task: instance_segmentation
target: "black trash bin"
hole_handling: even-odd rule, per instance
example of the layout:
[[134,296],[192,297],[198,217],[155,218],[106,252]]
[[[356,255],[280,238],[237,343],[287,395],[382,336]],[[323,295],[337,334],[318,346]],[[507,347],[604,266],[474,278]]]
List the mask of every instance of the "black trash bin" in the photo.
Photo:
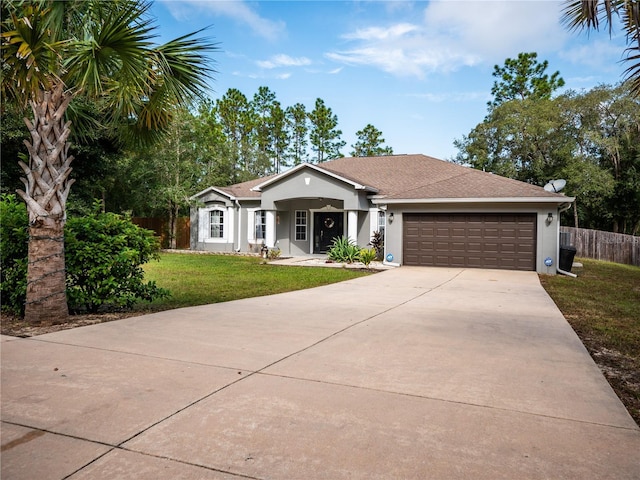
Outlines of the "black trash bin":
[[571,272],[573,262],[577,249],[572,246],[561,246],[559,256],[559,268],[564,271]]

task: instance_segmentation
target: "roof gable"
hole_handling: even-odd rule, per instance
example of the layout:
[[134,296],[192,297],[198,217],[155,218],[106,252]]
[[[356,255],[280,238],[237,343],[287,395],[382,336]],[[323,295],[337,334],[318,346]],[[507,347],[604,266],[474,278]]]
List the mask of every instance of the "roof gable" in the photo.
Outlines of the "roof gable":
[[343,176],[336,172],[323,168],[324,164],[318,165],[307,163],[302,163],[280,174],[268,178],[259,184],[253,187],[252,190],[257,191],[261,191],[270,186],[280,182],[293,175],[305,169],[309,169],[332,178],[339,181],[350,185],[357,190],[367,190],[373,193],[377,193],[377,189],[373,187],[361,183],[348,177]]

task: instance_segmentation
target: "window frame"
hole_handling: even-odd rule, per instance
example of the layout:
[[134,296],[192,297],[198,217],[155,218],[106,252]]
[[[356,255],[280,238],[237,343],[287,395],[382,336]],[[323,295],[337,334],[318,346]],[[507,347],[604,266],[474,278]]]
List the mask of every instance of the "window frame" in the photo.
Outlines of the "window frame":
[[377,229],[381,234],[384,239],[384,237],[386,229],[386,211],[382,210],[378,210],[377,221]]
[[[307,241],[308,237],[308,212],[305,210],[295,210],[294,231],[294,235],[295,241]],[[298,214],[302,214],[302,216],[304,220],[304,223],[299,223],[299,218]],[[302,230],[299,230],[299,226]]]
[[[215,240],[223,240],[225,237],[225,210],[216,208],[209,211],[208,220],[209,218],[208,233],[208,238]],[[216,227],[219,231],[218,235],[213,235],[213,228]],[[213,223],[214,216],[218,216],[218,221]]]
[[254,215],[254,238],[257,242],[259,240],[266,241],[266,210],[255,210]]

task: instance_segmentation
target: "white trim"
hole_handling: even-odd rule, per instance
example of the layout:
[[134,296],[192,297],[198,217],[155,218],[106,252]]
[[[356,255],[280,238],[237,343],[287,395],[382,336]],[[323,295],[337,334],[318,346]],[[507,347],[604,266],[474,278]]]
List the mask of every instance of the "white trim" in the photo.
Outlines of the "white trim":
[[[226,209],[218,208],[209,210],[208,215],[209,222],[207,228],[207,240],[216,241],[216,242],[225,241],[226,229],[225,223],[227,219],[226,216]],[[220,233],[220,236],[213,236],[212,232],[214,228],[222,230],[215,233]],[[212,217],[214,217],[218,220],[221,222],[217,223],[212,221]],[[214,212],[216,215],[214,216]]]
[[357,244],[357,237],[358,215],[358,210],[347,210],[347,237],[352,241]]
[[[293,237],[292,241],[297,242],[307,242],[309,235],[309,210],[294,210],[294,226]],[[297,223],[297,212],[304,212],[305,223],[304,225],[305,229],[304,234],[305,238],[302,240],[297,240],[297,227],[302,226]]]
[[194,200],[207,193],[214,192],[221,195],[226,197],[233,201],[237,199],[234,196],[215,187],[211,186],[202,191],[197,193],[190,197],[190,200]]
[[256,228],[255,219],[255,213],[263,209],[259,208],[247,208],[246,210],[248,214],[247,222],[248,228],[247,235],[247,239],[249,243],[255,243],[259,240],[264,241],[264,239],[255,239],[255,226]]
[[266,224],[265,233],[265,245],[270,248],[273,248],[275,244],[276,232],[276,212],[272,210],[265,210],[265,220]]
[[[198,241],[202,243],[228,243],[229,233],[232,223],[233,215],[230,211],[229,207],[216,205],[214,206],[199,209],[198,222]],[[210,214],[214,211],[219,211],[223,212],[223,237],[210,237]],[[233,233],[231,233],[231,238],[233,238]]]
[[234,244],[234,248],[239,252],[241,250],[242,246],[241,236],[241,232],[242,224],[241,226],[242,211],[242,207],[238,200],[236,198],[235,202],[236,206],[235,208],[237,211],[237,218],[236,222],[237,230],[237,244],[238,242],[237,249]]
[[472,203],[476,204],[487,203],[553,203],[558,204],[570,202],[571,204],[575,199],[575,197],[563,197],[559,198],[539,197],[493,197],[489,198],[443,198],[421,199],[399,199],[377,198],[371,198],[373,205],[384,204],[443,204]]
[[381,209],[373,207],[375,208],[369,208],[369,242],[372,239],[374,234],[378,227],[378,213]]

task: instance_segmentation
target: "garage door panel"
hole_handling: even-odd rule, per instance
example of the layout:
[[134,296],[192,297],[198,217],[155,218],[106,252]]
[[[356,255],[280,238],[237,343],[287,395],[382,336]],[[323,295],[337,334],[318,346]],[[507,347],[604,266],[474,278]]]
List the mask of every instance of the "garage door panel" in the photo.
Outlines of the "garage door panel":
[[405,265],[414,265],[487,268],[526,270],[535,270],[535,222],[536,218],[535,214],[405,214],[404,238],[403,245]]
[[466,246],[464,242],[453,242],[451,245],[451,250],[454,252],[465,252],[466,250]]
[[500,245],[500,253],[504,255],[512,254],[516,254],[517,252],[517,248],[516,244],[510,243],[512,244],[506,244],[504,243]]

